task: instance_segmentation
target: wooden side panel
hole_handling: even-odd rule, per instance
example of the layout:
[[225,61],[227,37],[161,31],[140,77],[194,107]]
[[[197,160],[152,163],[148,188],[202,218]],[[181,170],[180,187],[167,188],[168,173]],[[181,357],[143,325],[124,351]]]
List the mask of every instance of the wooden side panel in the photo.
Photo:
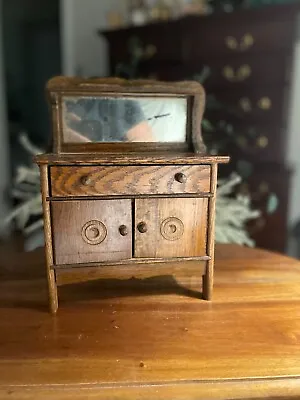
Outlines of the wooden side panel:
[[[90,263],[109,260],[119,260],[132,258],[132,233],[131,200],[116,200],[106,201],[102,200],[90,201],[81,200],[83,201],[75,201],[53,202],[51,205],[52,209],[55,263],[59,265],[68,264]],[[127,234],[123,237],[119,230],[120,226],[127,226]]]
[[[173,194],[210,192],[210,165],[197,165],[195,166],[122,166],[118,167],[114,166],[75,166],[69,167],[65,166],[55,166],[51,167],[51,195],[55,197],[80,196],[90,196],[152,194]],[[183,174],[184,181],[180,182],[176,179],[179,174]]]
[[[135,205],[135,257],[190,257],[206,255],[206,245],[208,210],[208,199],[202,198],[186,198],[182,199],[137,199]],[[142,222],[147,232],[142,233],[138,230]]]

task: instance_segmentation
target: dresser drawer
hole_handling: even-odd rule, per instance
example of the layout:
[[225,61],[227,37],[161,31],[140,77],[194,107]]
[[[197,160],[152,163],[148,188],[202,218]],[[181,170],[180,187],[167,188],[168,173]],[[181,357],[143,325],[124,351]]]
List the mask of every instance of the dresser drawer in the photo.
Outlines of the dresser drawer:
[[[175,81],[183,79],[198,79],[203,82],[205,89],[209,91],[221,89],[243,90],[247,87],[273,84],[278,85],[282,85],[289,82],[291,78],[290,67],[290,58],[283,53],[264,53],[258,57],[245,54],[236,57],[228,56],[221,59],[212,59],[203,57],[203,59],[190,64],[184,65],[161,66],[156,72],[157,79]],[[144,67],[143,72],[147,75],[155,74],[153,65],[148,68]],[[277,66],[270,69],[270,65]]]
[[[215,19],[213,25],[209,19],[205,20],[203,24],[199,25],[199,20],[190,21],[189,26],[186,31],[184,43],[186,43],[185,53],[187,62],[199,60],[203,59],[203,57],[218,58],[229,55],[252,54],[263,54],[266,50],[270,51],[273,50],[277,51],[292,48],[293,38],[295,31],[295,25],[286,19],[281,19],[277,16],[278,20],[270,21],[256,19],[252,19],[245,13],[241,19],[237,14],[233,13],[220,20]],[[209,45],[208,47],[206,37],[209,36]]]
[[287,99],[286,94],[287,87],[284,85],[272,86],[274,85],[260,85],[237,90],[221,90],[218,92],[214,92],[214,98],[218,101],[216,105],[207,108],[205,116],[216,125],[218,121],[224,120],[229,121],[235,125],[239,122],[247,123],[251,123],[251,127],[255,123],[273,123],[275,120],[278,125],[282,125],[286,114],[285,109]]
[[116,166],[54,166],[50,168],[51,186],[50,194],[54,197],[89,196],[133,195],[185,194],[210,192],[210,165],[194,165],[192,166],[126,166],[120,167]]

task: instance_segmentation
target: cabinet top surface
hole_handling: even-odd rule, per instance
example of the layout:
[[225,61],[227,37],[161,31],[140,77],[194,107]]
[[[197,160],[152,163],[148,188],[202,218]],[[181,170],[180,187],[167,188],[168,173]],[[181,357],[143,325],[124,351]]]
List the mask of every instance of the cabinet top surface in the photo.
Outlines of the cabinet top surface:
[[91,165],[95,164],[114,165],[128,165],[132,164],[141,165],[159,165],[186,164],[197,165],[202,164],[229,163],[229,156],[208,156],[198,155],[194,153],[176,153],[166,152],[160,153],[156,152],[150,153],[138,153],[130,152],[126,154],[114,153],[103,153],[85,154],[81,153],[75,154],[58,154],[48,153],[36,156],[35,161],[39,164],[62,165]]
[[[300,262],[284,256],[256,249],[249,249],[232,245],[217,245],[214,299],[212,303],[199,300],[196,296],[200,286],[197,264],[159,266],[157,272],[149,276],[149,269],[140,267],[134,271],[129,268],[103,269],[103,279],[94,282],[69,285],[60,288],[60,309],[55,319],[47,313],[47,293],[45,279],[42,275],[43,250],[25,255],[14,250],[11,254],[7,244],[1,250],[0,329],[1,354],[0,365],[0,392],[5,385],[22,385],[37,390],[44,385],[59,391],[59,387],[88,390],[88,385],[105,392],[98,398],[108,398],[107,391],[114,391],[118,399],[138,398],[211,398],[212,386],[215,399],[236,398],[260,398],[285,393],[300,395],[300,345]],[[160,390],[166,396],[156,397]],[[134,391],[138,387],[139,397]]]
[[268,20],[271,21],[275,19],[295,21],[297,17],[297,15],[300,11],[300,5],[298,1],[293,3],[265,5],[260,7],[244,8],[238,9],[233,12],[217,12],[207,15],[189,15],[176,20],[156,22],[151,23],[141,26],[128,26],[116,29],[102,30],[98,30],[98,34],[107,36],[109,38],[116,35],[128,32],[137,33],[151,29],[156,29],[163,28],[167,25],[170,29],[189,28],[191,23],[196,25],[197,23],[200,29],[202,24],[211,24],[214,22],[219,23],[223,21],[228,22],[241,20],[244,22],[245,20],[255,24],[258,21],[264,21]]

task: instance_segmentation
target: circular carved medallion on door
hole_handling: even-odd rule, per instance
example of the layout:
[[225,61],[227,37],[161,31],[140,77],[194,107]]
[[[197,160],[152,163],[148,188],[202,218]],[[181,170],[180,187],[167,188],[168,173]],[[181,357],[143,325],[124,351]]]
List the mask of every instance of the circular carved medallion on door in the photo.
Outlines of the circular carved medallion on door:
[[103,242],[105,239],[107,235],[107,230],[105,225],[101,222],[97,220],[92,220],[88,222],[82,227],[81,235],[84,241],[89,244],[92,245],[97,245]]
[[160,230],[162,235],[166,240],[173,241],[177,240],[181,238],[184,232],[184,225],[182,221],[178,218],[174,217],[170,217],[166,219],[161,223],[161,225]]

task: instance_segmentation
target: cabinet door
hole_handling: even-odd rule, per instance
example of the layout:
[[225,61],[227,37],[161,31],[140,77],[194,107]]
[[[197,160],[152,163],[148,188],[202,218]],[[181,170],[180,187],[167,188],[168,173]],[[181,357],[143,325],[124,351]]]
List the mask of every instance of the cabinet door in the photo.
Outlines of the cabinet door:
[[102,200],[88,201],[83,200],[79,201],[69,201],[51,202],[55,265],[86,263],[115,260],[119,260],[131,258],[132,254],[132,235],[131,200]]
[[190,257],[206,255],[207,219],[208,221],[208,199],[204,198],[188,198],[168,199],[140,199],[135,201],[135,257],[165,258],[170,257]]

